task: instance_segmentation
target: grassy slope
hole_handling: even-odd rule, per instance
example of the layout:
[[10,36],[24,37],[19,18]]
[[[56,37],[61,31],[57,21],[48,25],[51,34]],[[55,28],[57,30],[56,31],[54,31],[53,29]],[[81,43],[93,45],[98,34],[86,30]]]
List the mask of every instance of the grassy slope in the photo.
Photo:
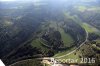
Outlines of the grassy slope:
[[56,25],[58,24],[55,22],[51,22],[49,27],[53,27],[60,32],[62,40],[65,46],[70,47],[71,45],[74,41],[72,37],[67,33],[65,33],[64,29]]
[[[70,12],[64,12],[65,18],[70,19],[71,19],[75,22],[80,25],[82,25],[82,23],[81,19],[79,19],[77,15],[70,15]],[[78,59],[79,60],[78,63],[80,60],[79,56],[80,52],[76,52],[76,55],[74,55],[75,52],[67,56],[60,58],[61,59],[69,59],[67,58],[74,59]],[[55,55],[54,57],[58,57],[66,54],[71,51],[75,49],[77,47],[73,47],[75,48],[72,48],[68,51],[61,52]]]
[[85,6],[78,6],[77,9],[78,7],[78,11],[83,12],[87,9]]
[[69,11],[68,13],[66,12],[64,12],[65,17],[73,20],[86,30],[88,33],[94,33],[100,35],[100,31],[96,28],[86,23],[82,22],[82,20],[76,15],[71,16]]
[[90,7],[83,5],[77,5],[73,7],[79,11],[79,12],[92,11],[99,12],[100,11],[100,7],[98,6],[88,6]]
[[74,41],[70,35],[64,32],[65,31],[61,28],[59,28],[59,32],[61,33],[62,40],[65,46],[70,47],[71,45],[71,43],[72,45]]
[[82,26],[88,33],[94,33],[100,36],[100,31],[96,28],[86,23],[82,23],[81,27]]
[[44,42],[40,39],[36,39],[32,41],[31,45],[34,47],[40,48],[44,51],[48,51],[48,48],[47,48],[43,46],[42,46],[41,42]]
[[[77,16],[78,15],[74,15],[72,16],[71,17],[70,12],[64,12],[65,18],[74,20],[74,21],[80,25],[82,24],[78,22],[82,22],[81,21]],[[76,59],[80,60],[80,57],[79,59],[78,54],[81,54],[78,52],[77,51],[75,56],[74,53],[71,54],[67,56],[65,56],[59,59],[70,59],[68,58],[72,59]],[[75,48],[72,48],[68,51],[60,52],[53,57],[58,57],[66,54],[70,52],[71,51],[72,51],[77,47],[73,47]],[[65,37],[65,39],[66,39],[66,38]],[[78,60],[78,62],[79,62],[79,61]]]
[[83,23],[82,27],[89,33],[99,32],[98,31],[98,30],[92,26],[86,23]]
[[[82,23],[82,21],[76,16],[78,15],[74,16],[76,15],[72,16],[71,17],[70,13],[66,13],[68,12],[64,13],[65,17],[66,19],[66,17],[73,20],[77,23],[78,23],[86,30],[90,33],[93,32],[97,32],[98,30],[90,25],[86,23]],[[73,41],[69,35],[65,33],[63,29],[61,28],[58,29],[61,34],[63,42],[65,43],[63,44],[68,44]],[[61,58],[64,59],[66,58],[66,59],[70,58],[75,59],[81,59],[77,56],[79,56],[80,52],[76,52],[76,55],[74,55],[74,53],[71,54],[67,56]],[[75,49],[75,48],[76,47],[70,49],[70,50],[62,52],[57,53],[54,57],[58,57],[66,54],[71,51]],[[55,27],[53,28],[57,29],[57,25],[56,22],[52,22],[49,26],[50,27]]]
[[[81,59],[79,58],[80,52],[78,50],[77,52],[75,52],[69,55],[65,56],[61,58],[58,58],[63,60],[64,59],[73,59],[76,60],[77,58],[79,63]],[[76,56],[75,54],[76,53]],[[64,60],[64,62],[65,62],[65,61]]]
[[[65,14],[65,18],[66,17],[73,20],[84,28],[87,32],[92,33],[93,32],[97,33],[98,31],[96,28],[86,23],[84,23],[81,21],[82,20],[78,18],[77,15],[75,16],[76,15],[70,16],[70,13],[66,13],[68,12],[64,13]],[[80,60],[79,56],[81,53],[81,51],[77,51],[67,56],[65,56],[59,59],[70,59],[68,58],[73,59],[78,59],[78,62],[80,62]],[[59,57],[59,56],[67,54],[69,52],[62,52],[56,55],[55,56],[55,57]],[[83,11],[85,10],[85,7],[80,7],[80,10]],[[75,54],[76,52],[76,56]]]
[[[70,47],[68,46],[72,46],[71,45],[74,41],[72,37],[68,34],[64,32],[64,29],[58,26],[57,27],[57,23],[53,21],[52,21],[48,24],[49,25],[42,28],[48,29],[48,27],[51,27],[57,30],[61,33],[62,40],[64,43],[64,45]],[[37,40],[33,40],[33,42],[31,43],[33,47],[38,47],[43,49],[44,50],[48,50],[48,49],[42,46],[41,47],[41,42],[43,42],[39,39],[35,39]],[[58,53],[54,56],[58,56],[63,55],[75,49],[76,48],[72,48],[68,50],[60,53]]]
[[[61,33],[62,41],[63,41],[65,46],[70,46],[74,41],[70,35],[69,34],[65,33],[63,29],[59,27],[58,31]],[[36,40],[33,40],[31,44],[33,47],[37,47],[42,49],[43,50],[48,50],[48,48],[42,46],[41,43],[41,42],[45,43],[43,41],[39,39],[34,39]],[[48,30],[48,27],[52,27],[56,29],[57,29],[57,27],[56,22],[50,22],[50,25],[44,28],[46,29],[47,28]]]
[[[76,20],[77,16],[74,15],[74,16],[72,16],[70,15],[70,12],[63,12],[64,16],[65,16],[65,19],[67,18],[67,19],[71,19],[74,20],[77,23],[78,21],[81,21],[77,19]],[[74,50],[76,47],[70,48],[69,50],[66,50],[62,52],[57,53],[54,57],[58,57],[64,55]],[[70,37],[67,35],[65,36],[65,34],[64,31],[60,28],[60,31],[62,33],[62,36],[64,36],[62,39],[65,40],[67,39],[66,43],[67,43],[67,41],[69,42],[70,41],[71,44],[73,40],[71,38],[69,38],[69,41],[67,37]],[[66,36],[68,36],[66,37]],[[69,44],[70,45],[70,44]]]
[[54,55],[54,57],[58,57],[66,54],[76,49],[76,47],[72,47],[74,48],[71,48],[62,52],[60,52]]

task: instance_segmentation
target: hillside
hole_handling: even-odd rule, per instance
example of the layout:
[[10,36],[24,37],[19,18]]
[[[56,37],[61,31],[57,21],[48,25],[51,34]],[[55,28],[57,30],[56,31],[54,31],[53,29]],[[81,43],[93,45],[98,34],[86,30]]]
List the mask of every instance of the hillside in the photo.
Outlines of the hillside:
[[[96,63],[95,61],[94,65],[99,65],[100,53],[100,45],[99,47],[100,41],[100,1],[98,0],[73,0],[62,0],[64,1],[58,0],[50,0],[44,1],[46,0],[33,1],[29,0],[31,1],[22,1],[4,2],[0,1],[0,59],[2,59],[6,65],[10,65],[17,62],[21,61],[26,60],[26,61],[21,63],[21,62],[14,65],[12,66],[31,66],[39,64],[42,66],[44,65],[40,62],[42,61],[37,62],[35,61],[38,61],[37,58],[43,58],[45,57],[57,59],[66,59],[70,58],[75,59],[79,59],[78,63],[80,64],[80,59],[85,57],[88,58],[95,58]],[[28,59],[32,59],[32,61],[27,61],[27,58]],[[87,63],[89,64],[87,65],[93,65],[91,64]],[[64,63],[65,61],[61,62]]]

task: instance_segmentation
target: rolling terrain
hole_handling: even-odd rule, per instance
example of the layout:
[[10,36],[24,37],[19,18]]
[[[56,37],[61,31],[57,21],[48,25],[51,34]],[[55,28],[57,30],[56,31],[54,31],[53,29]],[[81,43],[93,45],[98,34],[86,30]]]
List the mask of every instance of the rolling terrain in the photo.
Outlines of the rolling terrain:
[[[38,60],[35,58],[41,58],[45,57],[58,59],[66,59],[70,58],[75,59],[79,59],[78,64],[79,63],[81,58],[83,57],[92,58],[92,57],[95,58],[96,62],[93,65],[88,63],[87,64],[92,66],[95,65],[95,66],[99,65],[100,59],[100,14],[100,1],[98,0],[88,0],[90,1],[84,0],[77,0],[73,1],[69,0],[62,0],[64,1],[58,0],[60,1],[54,0],[46,0],[48,1],[43,0],[35,2],[30,0],[31,1],[21,1],[23,2],[16,1],[16,3],[14,2],[0,2],[0,59],[2,59],[6,65],[19,66],[37,66],[37,64],[40,64],[40,66],[44,66],[45,64],[41,63],[41,61],[35,62]],[[65,62],[64,60],[62,63]],[[25,61],[25,62],[23,61],[24,59]],[[48,64],[45,65],[49,66],[48,65]],[[30,59],[32,60],[27,60]],[[23,62],[18,62],[21,61]]]

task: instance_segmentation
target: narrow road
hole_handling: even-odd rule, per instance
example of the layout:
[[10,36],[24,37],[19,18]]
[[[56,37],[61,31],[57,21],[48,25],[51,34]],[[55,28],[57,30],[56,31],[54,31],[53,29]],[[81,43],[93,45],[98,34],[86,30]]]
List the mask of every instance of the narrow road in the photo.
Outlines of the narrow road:
[[[86,41],[87,43],[88,39],[88,33],[85,29],[86,33],[86,38],[84,42],[80,44],[80,46],[74,50],[69,53],[66,54],[58,57],[53,58],[53,57],[40,58],[36,58],[38,59],[42,59],[42,60],[46,59],[47,60],[51,60],[51,61],[55,59],[61,58],[69,55],[73,53],[85,44]],[[8,66],[12,66],[18,63],[25,62],[25,61],[34,60],[32,59],[25,59],[27,60],[22,60],[17,62],[10,65]]]
[[85,29],[86,33],[86,38],[84,42],[80,44],[80,46],[74,50],[69,53],[66,54],[58,57],[54,57],[57,58],[61,58],[69,55],[73,53],[85,44],[86,41],[87,43],[88,39],[88,33]]

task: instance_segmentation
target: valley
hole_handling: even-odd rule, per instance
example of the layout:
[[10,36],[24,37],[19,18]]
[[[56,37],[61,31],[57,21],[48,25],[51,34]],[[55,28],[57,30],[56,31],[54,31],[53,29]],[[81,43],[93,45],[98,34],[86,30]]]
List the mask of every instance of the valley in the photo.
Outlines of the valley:
[[[90,0],[88,1],[84,0],[69,1],[71,0],[65,1],[60,1],[54,0],[48,1],[50,0],[45,1],[43,0],[36,2],[30,0],[29,2],[27,1],[21,1],[23,2],[16,1],[16,3],[14,2],[0,2],[0,59],[2,59],[7,66],[38,66],[55,66],[53,65],[59,63],[63,64],[64,63],[69,65],[70,63],[61,60],[66,59],[78,59],[77,63],[74,64],[81,64],[80,62],[82,58],[95,58],[95,63],[90,63],[86,62],[85,65],[83,62],[83,65],[98,66],[100,63],[100,17],[100,4],[99,0]],[[52,63],[52,59],[54,59],[53,61]],[[41,58],[40,60],[38,59]]]

